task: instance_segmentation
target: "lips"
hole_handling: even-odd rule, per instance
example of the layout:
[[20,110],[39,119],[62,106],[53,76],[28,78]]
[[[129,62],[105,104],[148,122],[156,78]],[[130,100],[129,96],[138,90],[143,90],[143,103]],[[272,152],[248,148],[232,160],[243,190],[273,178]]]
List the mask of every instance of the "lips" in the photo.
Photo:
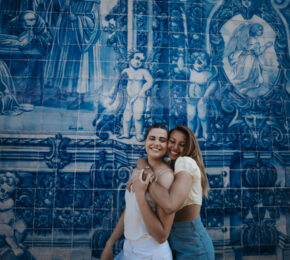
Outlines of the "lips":
[[168,152],[169,156],[174,157],[174,158],[178,157],[178,153],[170,150]]
[[160,148],[152,147],[150,147],[150,151],[151,150],[155,152],[160,152],[162,150]]
[[159,151],[161,149],[154,147],[149,148],[153,150],[158,150]]

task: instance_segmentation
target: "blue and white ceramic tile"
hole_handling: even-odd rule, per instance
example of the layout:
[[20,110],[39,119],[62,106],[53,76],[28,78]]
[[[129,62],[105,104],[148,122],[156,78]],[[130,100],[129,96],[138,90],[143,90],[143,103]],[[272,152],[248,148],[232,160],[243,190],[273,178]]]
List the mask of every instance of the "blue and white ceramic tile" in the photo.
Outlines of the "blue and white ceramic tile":
[[[106,241],[124,208],[124,193],[125,185],[139,157],[145,156],[143,142],[145,129],[154,122],[164,123],[170,128],[182,123],[190,127],[197,135],[203,154],[211,190],[208,198],[204,200],[201,212],[202,220],[213,240],[217,259],[288,259],[290,255],[290,231],[289,118],[290,112],[289,53],[290,0],[142,0],[50,0],[44,1],[24,0],[4,1],[0,3],[0,236],[0,258],[4,260],[13,259],[33,260],[98,259]],[[115,254],[122,248],[123,238],[114,247]]]

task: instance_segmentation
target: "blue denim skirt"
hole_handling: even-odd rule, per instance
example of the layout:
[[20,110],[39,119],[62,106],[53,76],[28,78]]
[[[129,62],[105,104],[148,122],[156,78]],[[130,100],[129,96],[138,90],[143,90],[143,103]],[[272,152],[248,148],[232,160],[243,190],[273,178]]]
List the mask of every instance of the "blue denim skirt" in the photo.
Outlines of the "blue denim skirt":
[[188,260],[192,259],[197,260],[214,260],[214,249],[212,241],[208,233],[204,227],[200,218],[200,217],[192,221],[188,221],[174,222],[170,233],[169,240],[170,246],[172,250],[174,259],[179,260]]

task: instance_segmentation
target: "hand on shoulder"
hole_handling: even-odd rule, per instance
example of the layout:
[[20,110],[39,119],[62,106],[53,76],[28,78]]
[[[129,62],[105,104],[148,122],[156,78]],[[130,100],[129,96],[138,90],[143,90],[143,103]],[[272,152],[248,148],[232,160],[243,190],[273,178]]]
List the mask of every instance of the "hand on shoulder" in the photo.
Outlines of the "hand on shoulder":
[[157,182],[161,185],[167,189],[169,189],[174,180],[174,175],[173,171],[170,167],[166,165],[167,166],[158,173],[160,174],[157,174]]
[[148,164],[147,158],[139,158],[137,161],[137,168],[142,169],[144,169]]

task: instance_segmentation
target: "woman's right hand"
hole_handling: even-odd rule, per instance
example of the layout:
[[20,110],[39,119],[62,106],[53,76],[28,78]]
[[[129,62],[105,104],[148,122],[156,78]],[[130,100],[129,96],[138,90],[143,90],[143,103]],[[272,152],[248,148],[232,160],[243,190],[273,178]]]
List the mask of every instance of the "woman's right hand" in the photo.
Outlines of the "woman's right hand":
[[102,252],[100,259],[101,260],[112,260],[114,259],[113,252],[113,247],[108,245],[106,245]]
[[129,192],[131,191],[131,187],[133,183],[134,178],[138,178],[138,176],[144,171],[137,168],[134,168],[130,178],[126,186],[126,188]]
[[142,176],[142,180],[145,181],[148,175],[150,176],[149,181],[150,184],[152,182],[154,178],[154,174],[153,170],[149,167],[149,168],[142,169],[138,169],[138,168],[133,169],[133,173],[132,173],[131,177],[126,186],[126,189],[129,191],[131,191],[131,187],[135,178],[139,178],[140,174]]
[[143,193],[144,195],[147,190],[149,184],[153,181],[154,177],[153,173],[150,172],[145,175],[145,174],[144,170],[143,173],[140,174],[138,178],[134,178],[132,181],[132,184],[134,188],[136,194],[140,192],[141,194]]

